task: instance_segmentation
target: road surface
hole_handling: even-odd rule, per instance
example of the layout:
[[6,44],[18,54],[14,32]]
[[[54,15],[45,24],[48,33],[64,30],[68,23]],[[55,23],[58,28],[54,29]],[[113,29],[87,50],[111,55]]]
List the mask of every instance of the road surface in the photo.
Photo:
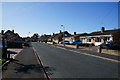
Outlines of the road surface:
[[33,43],[32,44],[32,45],[34,49],[39,56],[45,69],[47,73],[50,78],[118,78],[118,64],[117,62],[113,62],[111,61],[98,58],[93,57],[78,53],[66,50],[43,43],[35,42]]

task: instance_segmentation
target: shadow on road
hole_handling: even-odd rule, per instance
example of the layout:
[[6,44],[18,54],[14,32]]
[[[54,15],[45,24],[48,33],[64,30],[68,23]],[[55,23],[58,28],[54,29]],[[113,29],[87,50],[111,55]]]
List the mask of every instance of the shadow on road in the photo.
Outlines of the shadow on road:
[[53,75],[53,72],[57,70],[53,67],[49,67],[47,66],[45,67],[44,68],[48,76],[51,75]]
[[[19,60],[13,59],[11,59],[11,63],[16,65],[16,67],[14,67],[15,73],[25,73],[29,74],[31,72],[29,71],[41,72],[42,68],[39,64],[31,64],[27,65],[25,64],[19,63]],[[7,64],[6,67],[4,70],[7,70]]]
[[41,72],[42,68],[39,64],[34,65],[36,64],[25,65],[17,62],[13,62],[15,63],[19,66],[14,69],[16,72],[17,73],[25,73],[29,74],[31,70],[37,72]]
[[[41,65],[37,64],[32,64],[26,65],[19,62],[19,60],[15,59],[11,59],[11,63],[16,65],[15,69],[14,67],[15,73],[20,73],[31,74],[30,71],[39,72],[40,74],[43,69]],[[57,70],[53,67],[44,66],[44,70],[46,71],[47,75],[52,75],[53,73],[53,71]],[[7,64],[6,67],[5,66],[4,70],[7,70]]]

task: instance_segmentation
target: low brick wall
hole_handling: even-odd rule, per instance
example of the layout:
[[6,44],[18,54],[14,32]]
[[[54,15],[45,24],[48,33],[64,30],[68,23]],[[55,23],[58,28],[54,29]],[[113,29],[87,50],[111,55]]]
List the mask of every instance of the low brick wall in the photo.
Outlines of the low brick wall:
[[[104,53],[117,56],[120,56],[120,51],[116,50],[104,49],[102,49],[101,53]],[[94,47],[87,47],[79,46],[79,48],[84,48],[82,49],[90,50],[95,52],[99,52],[99,48],[97,47],[92,48]],[[76,48],[76,45],[65,45],[66,47],[75,48]],[[55,45],[63,46],[63,44],[57,44]],[[50,42],[48,42],[48,44],[53,44]]]
[[46,42],[49,44],[54,44],[51,42]]
[[[101,53],[111,54],[110,55],[120,56],[120,51],[116,50],[104,49],[103,50],[102,48]],[[99,52],[99,49],[96,51]]]
[[75,48],[76,48],[76,45],[66,45],[66,47]]

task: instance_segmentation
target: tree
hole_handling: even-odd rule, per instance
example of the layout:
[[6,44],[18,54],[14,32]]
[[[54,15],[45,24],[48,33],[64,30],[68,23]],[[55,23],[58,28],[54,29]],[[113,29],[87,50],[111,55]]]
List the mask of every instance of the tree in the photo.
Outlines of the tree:
[[39,36],[38,33],[34,33],[31,38],[34,40],[32,41],[38,41]]

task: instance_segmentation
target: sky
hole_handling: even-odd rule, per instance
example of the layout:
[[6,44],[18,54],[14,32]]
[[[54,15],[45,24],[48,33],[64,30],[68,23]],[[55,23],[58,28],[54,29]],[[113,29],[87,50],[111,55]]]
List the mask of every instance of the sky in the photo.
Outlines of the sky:
[[13,29],[23,37],[27,36],[31,36],[34,33],[38,33],[39,35],[44,34],[50,34],[59,32],[61,29],[63,32],[63,28],[60,26],[63,25],[65,29],[66,30],[72,34],[73,32],[82,33],[86,32],[88,33],[100,30],[102,28],[100,27],[105,27],[105,29],[117,29],[118,27],[118,3],[116,2],[3,2],[1,3],[2,5],[2,19],[0,19],[0,22],[2,22],[2,25],[0,25],[2,29],[6,30],[10,29],[11,30]]
[[116,2],[120,1],[120,0],[0,0],[3,2]]

